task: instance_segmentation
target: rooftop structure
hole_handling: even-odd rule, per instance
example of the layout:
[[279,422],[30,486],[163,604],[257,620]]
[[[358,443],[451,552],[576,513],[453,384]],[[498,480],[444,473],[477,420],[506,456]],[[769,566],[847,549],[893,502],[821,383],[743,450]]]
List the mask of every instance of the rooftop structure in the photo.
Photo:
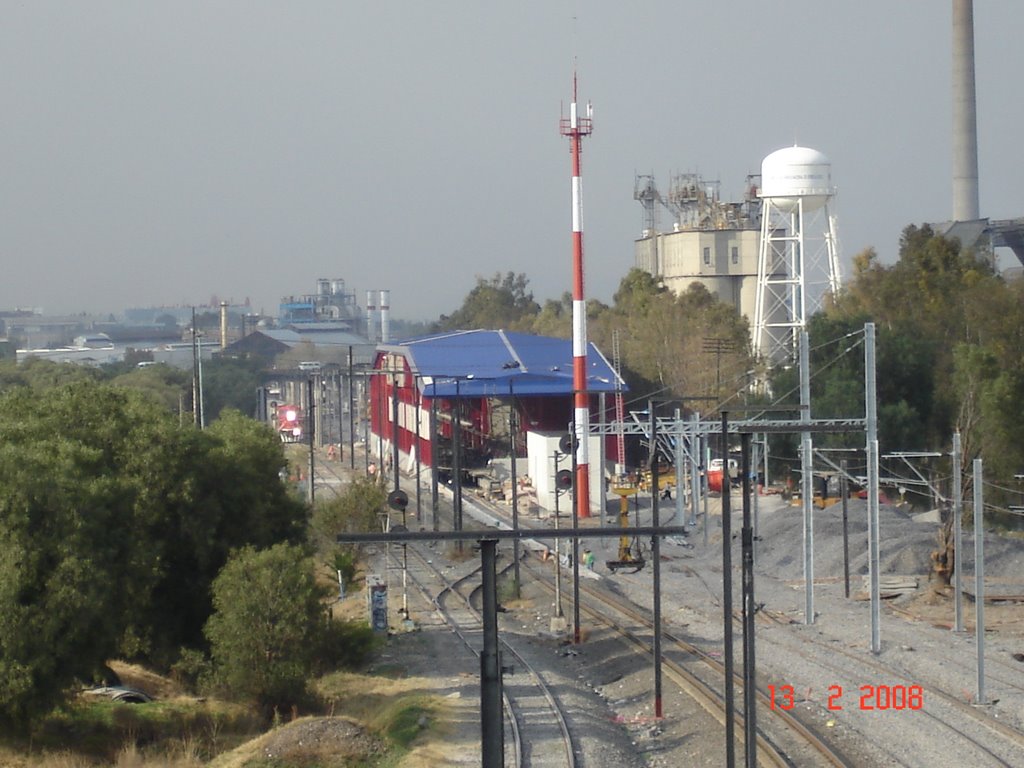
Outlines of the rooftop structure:
[[[720,182],[707,180],[698,174],[687,173],[672,175],[668,192],[663,195],[658,189],[653,176],[636,176],[634,197],[643,207],[643,228],[641,238],[635,242],[635,266],[661,280],[666,287],[677,293],[683,293],[693,284],[700,284],[719,300],[731,305],[754,325],[761,201],[757,194],[761,177],[752,175],[746,178],[744,200],[737,202],[723,202],[720,197]],[[662,211],[670,214],[673,222],[663,231],[658,227]]]

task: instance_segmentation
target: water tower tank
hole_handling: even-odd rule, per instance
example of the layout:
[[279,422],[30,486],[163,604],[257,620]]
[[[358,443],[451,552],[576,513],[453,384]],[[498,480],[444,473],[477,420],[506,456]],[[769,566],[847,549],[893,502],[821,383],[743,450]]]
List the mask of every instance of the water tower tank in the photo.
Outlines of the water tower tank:
[[768,155],[762,162],[762,181],[759,196],[763,198],[772,198],[775,205],[783,210],[796,210],[798,198],[803,200],[804,211],[811,211],[823,206],[834,192],[831,181],[831,167],[828,158],[819,151],[804,147],[794,146],[778,150]]

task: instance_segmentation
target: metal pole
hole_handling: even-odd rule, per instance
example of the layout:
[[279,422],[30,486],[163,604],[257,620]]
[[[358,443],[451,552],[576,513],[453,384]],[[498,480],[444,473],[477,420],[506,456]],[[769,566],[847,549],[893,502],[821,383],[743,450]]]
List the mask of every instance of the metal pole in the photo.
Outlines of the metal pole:
[[[815,619],[813,585],[814,574],[813,551],[813,454],[811,433],[805,429],[801,434],[801,489],[803,517],[803,564],[805,584],[805,597],[804,624],[813,624]],[[809,334],[804,329],[800,334],[800,387],[801,421],[805,423],[810,422],[809,345]]]
[[435,532],[439,530],[438,512],[439,506],[438,471],[437,407],[437,399],[435,395],[431,400],[428,428],[429,426],[430,433],[431,457],[431,497],[432,527]]
[[203,386],[202,355],[202,333],[197,333],[198,363],[198,386],[199,408],[199,425],[201,430],[205,429],[206,424],[205,419],[205,406]]
[[343,375],[340,367],[332,373],[332,383],[336,400],[335,408],[336,418],[336,432],[332,431],[332,438],[336,438],[338,453],[338,462],[343,461],[344,456],[343,452],[344,448],[344,428],[343,421],[344,417],[343,408]]
[[[580,628],[579,571],[579,540],[577,535],[579,528],[579,512],[576,502],[577,464],[576,457],[578,452],[572,450],[572,469],[573,485],[571,490],[573,502],[572,507],[572,526],[574,534],[572,541],[573,595],[573,641],[575,645],[579,645],[581,641]],[[571,435],[575,435],[575,423],[571,423],[569,433]]]
[[[868,508],[869,589],[871,600],[871,630],[870,647],[873,653],[880,653],[880,589],[879,556],[878,503],[878,440],[868,444],[867,456],[868,484],[869,493]],[[872,488],[875,494],[873,504],[871,498]]]
[[[510,470],[512,501],[512,522],[513,530],[519,530],[517,477],[516,460],[517,428],[516,409],[511,378],[509,384],[510,399],[509,404],[510,459]],[[517,599],[521,594],[520,551],[520,543],[518,537],[514,542],[514,594]]]
[[385,400],[386,396],[385,381],[383,377],[376,375],[371,383],[371,392],[375,385],[378,391],[377,404],[378,431],[377,434],[377,457],[378,463],[377,474],[383,485],[384,473],[384,444],[383,437],[385,429]]
[[682,481],[684,470],[683,434],[680,409],[676,408],[674,412],[674,422],[673,426],[675,455],[675,489],[676,493],[675,504],[675,517],[681,525],[685,525],[685,495],[682,491]]
[[[370,453],[370,426],[371,412],[368,406],[363,420],[364,444],[364,462],[366,474],[369,475]],[[362,387],[359,400],[361,404],[366,403],[365,390],[365,382]],[[370,387],[372,391],[372,381],[371,380]]]
[[[755,558],[759,531],[759,499],[760,495],[759,488],[763,488],[763,482],[763,478],[759,478],[762,482],[760,483],[754,483],[752,497],[753,495],[753,538],[755,550]],[[753,473],[757,473],[759,466],[759,443],[756,439],[752,439],[751,448],[751,453],[750,468]]]
[[842,499],[842,520],[843,542],[844,578],[845,594],[846,599],[850,597],[850,579],[849,556],[848,523],[848,493],[847,460],[842,458],[841,463],[840,491]]
[[314,437],[315,428],[314,425],[314,418],[315,407],[313,399],[314,395],[314,383],[312,378],[307,379],[307,435],[309,455],[308,462],[309,466],[308,479],[308,496],[311,507],[315,500],[315,486],[314,482],[315,462]]
[[762,484],[764,488],[768,488],[770,484],[769,479],[769,455],[768,434],[763,432],[764,449],[763,464],[763,473]]
[[867,450],[869,562],[871,613],[871,651],[878,654],[881,650],[880,641],[879,509],[879,478],[877,426],[877,397],[875,361],[875,323],[865,323],[865,382]]
[[199,370],[196,323],[196,316],[195,309],[193,306],[192,311],[191,335],[192,341],[193,363],[193,377],[192,408],[194,425],[198,428],[200,424],[199,395]]
[[[402,597],[402,615],[405,620],[409,620],[408,602],[407,598],[408,594],[407,584],[408,570],[407,545],[404,541],[402,544],[402,586],[403,590]],[[402,511],[402,523],[405,530],[408,530],[407,521],[407,511],[403,506]]]
[[[451,411],[452,415],[452,455],[454,491],[453,516],[453,530],[462,531],[462,489],[461,466],[461,413],[460,382],[456,378],[456,397]],[[461,553],[463,549],[463,543],[461,539],[457,543],[457,550]]]
[[954,565],[954,603],[955,613],[954,632],[964,632],[964,626],[962,596],[962,564],[964,560],[962,553],[962,529],[963,509],[961,463],[961,440],[959,432],[955,432],[953,436],[952,470],[953,484],[953,501]]
[[325,380],[322,373],[313,374],[312,378],[314,385],[313,395],[316,400],[317,406],[315,410],[315,446],[319,448],[324,448],[324,441],[327,431],[325,414],[326,406],[326,400],[324,394]]
[[[661,601],[660,536],[656,534],[652,538],[653,580],[653,610],[654,616],[653,639],[654,667],[654,697],[655,717],[660,720],[663,716],[662,691],[661,637]],[[649,463],[651,478],[652,510],[652,527],[658,528],[660,524],[659,513],[659,477],[657,455],[657,422],[653,400],[649,399],[650,431],[650,440]]]
[[755,631],[754,619],[756,608],[754,589],[754,560],[751,493],[751,435],[745,432],[741,437],[741,461],[743,501],[743,525],[741,534],[742,552],[743,632],[744,664],[744,739],[746,768],[756,768],[757,747],[756,736],[756,694]]
[[397,374],[393,372],[391,378],[392,422],[392,453],[393,475],[393,490],[399,490],[400,484],[400,474],[399,470],[400,460],[400,451],[399,440],[400,436],[399,425],[399,408],[398,385]]
[[599,444],[598,472],[600,473],[598,512],[600,523],[603,527],[606,521],[607,491],[608,486],[606,474],[608,465],[606,444],[605,429],[607,418],[606,393],[602,392],[598,394],[599,426],[601,437]]
[[504,764],[504,735],[501,656],[498,641],[496,561],[496,540],[484,539],[480,540],[482,564],[483,634],[483,647],[480,657],[481,683],[481,732],[482,764],[483,768],[502,768]]
[[[700,499],[699,482],[700,484],[699,461],[698,457],[701,450],[701,439],[696,429],[699,423],[699,413],[691,413],[690,457],[690,476],[691,510],[690,526],[695,527],[697,523],[697,518]],[[706,517],[705,519],[705,530],[706,528]]]
[[354,372],[353,349],[349,344],[348,351],[348,389],[349,411],[349,447],[350,469],[354,471],[355,467],[355,456],[354,451],[356,427],[356,416],[354,386]]
[[[563,617],[561,598],[560,549],[560,539],[556,537],[554,543],[555,556],[554,560],[555,572],[555,595],[556,611],[555,616],[559,618]],[[560,492],[556,484],[554,490],[554,528],[557,532],[559,528],[559,500]],[[556,451],[554,454],[554,464],[555,476],[557,477],[560,454]]]
[[413,450],[415,451],[416,463],[416,519],[418,522],[422,521],[421,498],[422,485],[421,480],[422,461],[421,458],[421,429],[422,393],[420,389],[420,383],[417,379],[415,387],[416,404],[415,417],[415,434],[413,440]]
[[730,482],[728,467],[728,418],[727,411],[723,410],[721,414],[721,448],[723,456],[721,503],[723,562],[723,597],[725,689],[726,768],[735,768],[735,719],[734,685],[732,584]]
[[704,448],[704,476],[701,482],[701,489],[703,496],[704,520],[703,545],[707,547],[709,539],[709,483],[708,470],[710,466],[710,453],[711,455],[710,443],[708,439],[702,440]]
[[975,556],[975,596],[976,618],[977,674],[977,704],[988,704],[985,689],[984,654],[985,639],[984,634],[984,541],[983,518],[983,467],[981,457],[973,460],[973,481]]

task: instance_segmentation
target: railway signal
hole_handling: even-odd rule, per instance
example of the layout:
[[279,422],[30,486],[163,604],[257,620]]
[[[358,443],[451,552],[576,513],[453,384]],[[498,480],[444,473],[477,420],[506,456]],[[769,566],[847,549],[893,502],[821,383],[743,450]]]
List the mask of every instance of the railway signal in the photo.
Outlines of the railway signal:
[[401,512],[405,512],[408,506],[409,500],[407,493],[400,489],[392,491],[388,494],[387,501],[388,506],[393,510]]

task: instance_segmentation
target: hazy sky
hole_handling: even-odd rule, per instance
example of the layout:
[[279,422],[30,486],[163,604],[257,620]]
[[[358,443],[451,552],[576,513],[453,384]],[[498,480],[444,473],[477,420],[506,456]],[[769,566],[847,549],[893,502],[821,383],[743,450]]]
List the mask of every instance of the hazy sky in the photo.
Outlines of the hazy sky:
[[[594,132],[583,144],[584,236],[588,296],[607,301],[633,262],[633,242],[642,227],[641,207],[632,197],[635,173],[654,173],[664,192],[672,172],[697,172],[720,181],[724,199],[740,199],[746,176],[774,149],[800,142],[831,158],[844,268],[856,252],[873,245],[886,263],[894,260],[900,231],[907,224],[951,217],[950,0],[701,0],[584,3],[565,0],[353,2],[222,0],[148,2],[3,0],[0,30],[0,162],[0,308],[41,307],[49,312],[118,311],[126,306],[205,303],[212,295],[275,312],[281,295],[313,292],[317,277],[343,278],[362,306],[367,288],[390,288],[394,317],[429,320],[458,307],[479,276],[523,271],[540,302],[571,290],[570,157],[557,123],[570,98],[575,56],[581,100],[594,104]],[[975,5],[981,215],[1005,219],[1024,215],[1023,1],[979,0]]]

